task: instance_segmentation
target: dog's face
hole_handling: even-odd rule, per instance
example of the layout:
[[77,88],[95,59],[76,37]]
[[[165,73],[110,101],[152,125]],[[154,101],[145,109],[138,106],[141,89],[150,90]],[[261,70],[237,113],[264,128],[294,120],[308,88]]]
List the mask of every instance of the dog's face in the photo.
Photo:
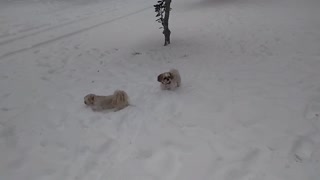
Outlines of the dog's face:
[[84,99],[84,104],[89,105],[89,106],[94,104],[94,100],[95,96],[94,94],[89,94],[85,96]]
[[158,81],[162,83],[163,84],[171,84],[172,80],[173,80],[173,76],[172,73],[168,72],[164,73],[163,73],[158,76]]

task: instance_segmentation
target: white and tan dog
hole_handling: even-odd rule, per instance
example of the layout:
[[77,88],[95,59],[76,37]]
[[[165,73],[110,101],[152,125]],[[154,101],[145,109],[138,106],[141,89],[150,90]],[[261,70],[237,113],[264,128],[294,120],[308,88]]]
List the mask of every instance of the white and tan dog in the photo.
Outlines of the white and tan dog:
[[126,92],[122,90],[116,90],[113,95],[105,96],[97,95],[93,94],[89,94],[84,97],[84,103],[88,106],[90,106],[92,110],[96,111],[100,111],[110,109],[114,109],[114,111],[117,111],[123,109],[129,105],[129,100],[128,96]]
[[179,87],[180,87],[181,83],[181,78],[178,70],[176,69],[171,69],[170,71],[162,73],[159,75],[158,76],[158,82],[162,83],[160,85],[160,86],[162,90],[173,90]]

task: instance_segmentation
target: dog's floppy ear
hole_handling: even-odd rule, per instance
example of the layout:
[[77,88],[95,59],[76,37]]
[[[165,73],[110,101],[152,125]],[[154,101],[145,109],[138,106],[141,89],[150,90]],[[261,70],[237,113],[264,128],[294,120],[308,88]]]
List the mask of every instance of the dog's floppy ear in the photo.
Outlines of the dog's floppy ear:
[[89,97],[89,101],[93,103],[95,98],[95,95],[91,94]]
[[160,76],[159,74],[157,78],[158,82],[162,82],[163,76],[163,74],[160,74]]
[[173,79],[174,78],[174,74],[170,72],[169,71],[170,77],[170,79]]

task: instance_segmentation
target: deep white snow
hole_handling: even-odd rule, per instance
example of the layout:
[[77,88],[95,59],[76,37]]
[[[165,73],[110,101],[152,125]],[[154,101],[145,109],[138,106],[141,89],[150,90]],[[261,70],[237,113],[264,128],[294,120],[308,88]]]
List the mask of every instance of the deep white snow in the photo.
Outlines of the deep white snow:
[[[157,1],[143,0],[0,0],[0,180],[319,180],[320,174],[320,2],[316,0],[173,0],[170,22],[173,43],[166,47],[162,46],[164,40],[152,6]],[[128,92],[133,105],[119,112],[94,112],[84,106],[83,97],[89,93],[110,95],[115,89],[122,89]],[[158,74],[171,68],[178,68],[182,77],[182,85],[177,91],[161,91],[156,78]]]

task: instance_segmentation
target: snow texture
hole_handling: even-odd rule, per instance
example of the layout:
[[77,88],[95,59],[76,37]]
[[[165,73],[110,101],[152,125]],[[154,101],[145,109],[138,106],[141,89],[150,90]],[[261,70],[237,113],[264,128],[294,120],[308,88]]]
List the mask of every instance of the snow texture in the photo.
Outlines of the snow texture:
[[[173,0],[170,26],[172,33],[171,45],[163,47],[163,36],[155,21],[153,5],[157,1],[143,0],[0,0],[0,180],[220,180],[319,180],[320,172],[320,2],[316,0]],[[89,93],[110,95],[116,89],[123,89],[128,93],[132,106],[117,112],[94,112],[84,106],[83,97]],[[182,86],[175,91],[162,91],[157,80],[157,75],[171,68],[178,68],[182,77]]]

